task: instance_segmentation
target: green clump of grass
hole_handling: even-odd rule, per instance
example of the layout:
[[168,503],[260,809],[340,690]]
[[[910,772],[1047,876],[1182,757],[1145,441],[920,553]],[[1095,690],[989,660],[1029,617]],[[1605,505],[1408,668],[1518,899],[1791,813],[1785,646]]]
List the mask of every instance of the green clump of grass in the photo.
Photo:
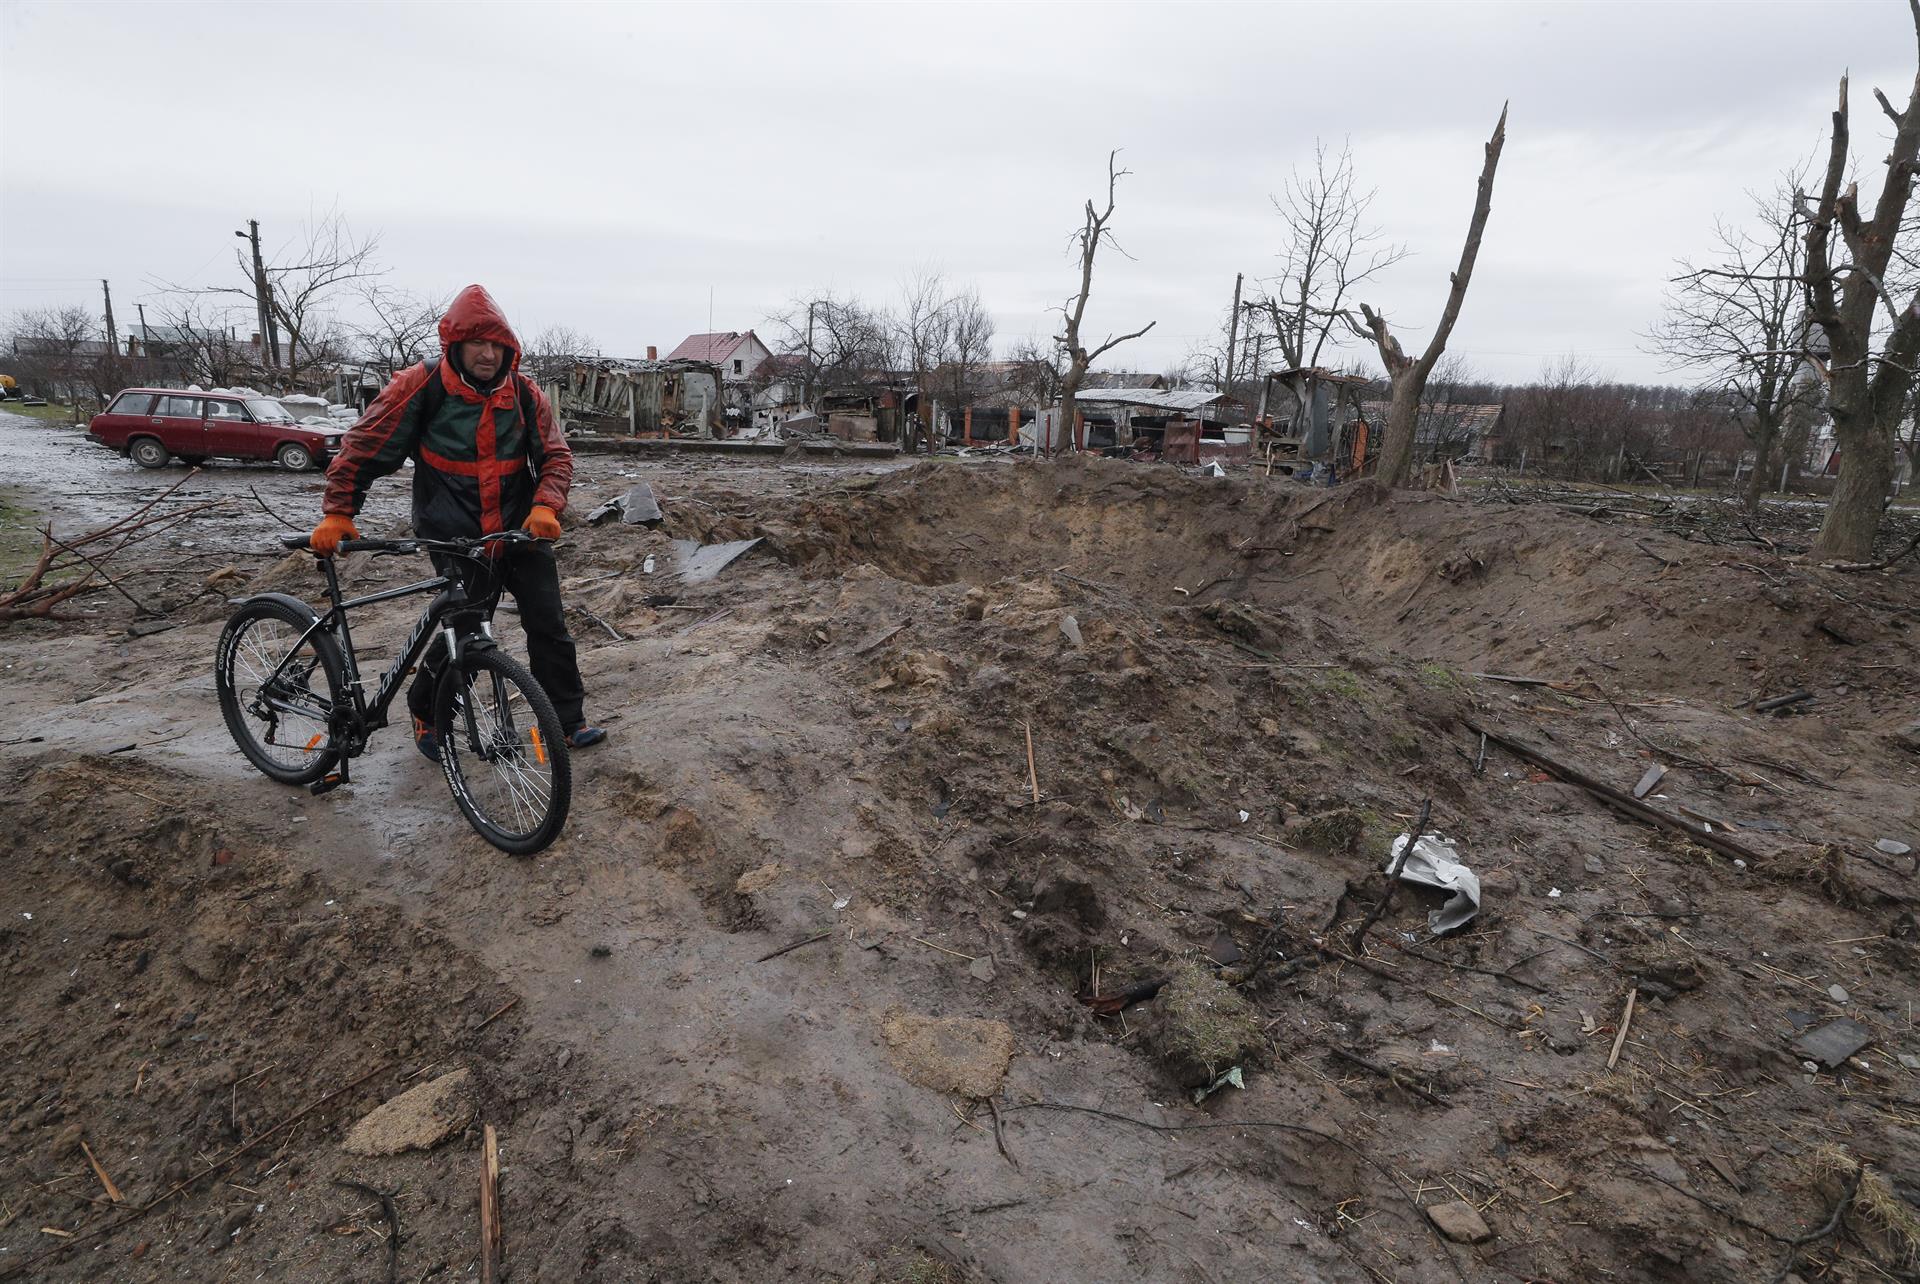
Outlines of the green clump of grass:
[[906,1263],[894,1277],[896,1284],[962,1284],[962,1276],[952,1266],[919,1252]]
[[1319,677],[1319,683],[1323,691],[1359,702],[1363,699],[1364,689],[1358,675],[1346,668],[1335,668],[1322,671]]
[[1262,1026],[1247,1001],[1211,971],[1188,959],[1178,964],[1161,994],[1168,1023],[1163,1041],[1170,1059],[1195,1061],[1214,1076],[1240,1060],[1262,1044]]
[[1463,689],[1466,685],[1460,676],[1443,664],[1436,662],[1429,662],[1419,666],[1416,672],[1419,680],[1424,686],[1434,690],[1446,690]]
[[1332,852],[1350,851],[1366,831],[1371,814],[1359,809],[1340,808],[1315,815],[1301,824],[1297,832],[1302,843],[1313,849]]

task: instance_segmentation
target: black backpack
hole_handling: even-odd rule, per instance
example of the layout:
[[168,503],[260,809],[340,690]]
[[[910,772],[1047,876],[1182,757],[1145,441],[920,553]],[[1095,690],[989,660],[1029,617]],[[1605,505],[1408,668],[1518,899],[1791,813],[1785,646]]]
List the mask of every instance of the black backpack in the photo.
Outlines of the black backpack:
[[[540,438],[536,408],[530,382],[516,369],[512,375],[515,385],[517,407],[527,438],[529,457],[536,479],[544,459],[544,446]],[[433,358],[424,363],[429,376],[419,394],[422,404],[423,422],[430,425],[445,402],[447,392],[438,373],[442,358]]]

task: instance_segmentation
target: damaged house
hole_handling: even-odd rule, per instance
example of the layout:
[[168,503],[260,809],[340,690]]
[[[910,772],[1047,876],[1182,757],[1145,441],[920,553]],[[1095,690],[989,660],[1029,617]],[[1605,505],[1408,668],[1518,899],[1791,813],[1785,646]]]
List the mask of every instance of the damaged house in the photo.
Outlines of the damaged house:
[[576,361],[558,395],[557,408],[565,418],[582,421],[596,431],[623,433],[631,436],[676,435],[712,438],[721,434],[724,421],[724,390],[721,370],[709,361],[665,359],[626,360],[594,358]]

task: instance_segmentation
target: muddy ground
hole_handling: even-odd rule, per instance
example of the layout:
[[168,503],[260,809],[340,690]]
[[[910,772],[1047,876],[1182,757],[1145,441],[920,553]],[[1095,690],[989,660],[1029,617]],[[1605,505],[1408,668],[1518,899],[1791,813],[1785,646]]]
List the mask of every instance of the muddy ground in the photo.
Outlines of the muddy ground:
[[[1915,1033],[1917,848],[1914,641],[1920,570],[1837,573],[1769,550],[1689,541],[1636,515],[1186,475],[1157,465],[969,459],[898,466],[623,460],[583,457],[563,557],[594,713],[613,739],[577,760],[574,812],[562,841],[534,860],[504,858],[463,827],[434,768],[392,730],[377,738],[350,787],[317,799],[254,775],[230,744],[212,695],[211,658],[226,598],[267,585],[312,594],[311,560],[278,555],[270,510],[310,523],[318,479],[230,465],[189,481],[167,504],[228,495],[231,505],[141,549],[127,587],[162,619],[100,592],[81,621],[0,625],[0,821],[12,835],[0,881],[0,1276],[48,1280],[477,1278],[481,1130],[498,1130],[508,1278],[517,1280],[1390,1281],[1910,1279],[1920,1237],[1920,1033]],[[76,527],[119,515],[162,482],[62,429],[0,417],[12,505]],[[1453,937],[1426,930],[1441,895],[1406,886],[1364,934],[1390,847],[1423,805],[1482,883],[1482,912]],[[433,1148],[371,1158],[342,1149],[349,1127],[383,1101],[465,1068],[470,1101]],[[1704,825],[1734,850],[1623,817],[1498,741],[1512,739],[1623,792],[1661,764],[1647,806]],[[765,540],[711,584],[675,584],[670,538]],[[578,517],[641,478],[662,498],[662,528],[579,525]],[[1827,1067],[1794,1042],[1844,1017],[1866,1042]],[[405,487],[391,481],[363,530],[398,530]],[[358,558],[354,583],[397,585],[414,566]],[[377,657],[411,620],[402,602],[362,639]],[[1814,696],[1771,715],[1752,704],[1804,688]]]

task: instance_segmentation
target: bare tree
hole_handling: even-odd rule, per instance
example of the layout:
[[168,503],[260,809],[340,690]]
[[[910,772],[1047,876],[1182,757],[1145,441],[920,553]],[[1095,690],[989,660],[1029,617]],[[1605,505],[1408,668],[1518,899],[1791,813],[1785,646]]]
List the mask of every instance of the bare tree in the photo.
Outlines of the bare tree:
[[[1270,198],[1284,229],[1280,276],[1259,283],[1261,290],[1243,304],[1251,332],[1274,345],[1278,371],[1319,369],[1340,348],[1349,330],[1342,322],[1354,288],[1406,257],[1405,248],[1391,244],[1366,220],[1376,192],[1359,189],[1350,148],[1344,143],[1337,154],[1317,139],[1312,170],[1293,170],[1283,193]],[[1280,383],[1296,403],[1292,421],[1303,422],[1318,379],[1308,375]]]
[[[240,310],[216,303],[207,296],[189,293],[172,293],[158,298],[151,307],[158,324],[148,329],[144,337],[149,355],[172,366],[181,380],[207,388],[233,386],[248,381],[258,362],[258,352],[250,342],[235,339],[232,325]],[[242,320],[250,327],[254,324],[254,314],[248,311]]]
[[1115,195],[1118,179],[1131,172],[1116,169],[1117,150],[1110,152],[1108,194],[1104,210],[1097,209],[1093,199],[1086,200],[1082,225],[1070,238],[1078,249],[1080,264],[1080,290],[1063,305],[1064,333],[1056,340],[1068,363],[1060,382],[1061,433],[1071,433],[1076,414],[1075,398],[1093,361],[1120,344],[1146,334],[1156,323],[1152,321],[1138,330],[1115,337],[1111,335],[1090,351],[1082,340],[1081,330],[1089,299],[1097,251],[1104,240],[1119,248],[1108,225],[1115,208]]
[[1754,466],[1743,492],[1746,509],[1754,513],[1774,473],[1776,442],[1795,405],[1817,396],[1817,380],[1800,377],[1806,359],[1807,315],[1804,303],[1804,231],[1795,196],[1804,183],[1804,173],[1789,173],[1772,195],[1754,198],[1756,217],[1750,228],[1717,224],[1714,263],[1701,267],[1685,261],[1667,298],[1665,314],[1648,337],[1668,359],[1668,369],[1694,372],[1731,408],[1753,448]]
[[[902,283],[899,307],[887,316],[895,350],[905,359],[921,399],[921,414],[930,451],[936,426],[931,421],[930,395],[935,371],[945,359],[951,335],[953,298],[949,295],[942,275],[929,267]],[[918,449],[918,433],[903,432],[903,443],[909,454]]]
[[926,271],[904,283],[899,308],[888,316],[894,333],[895,349],[911,370],[915,386],[921,394],[930,444],[937,426],[931,420],[930,400],[939,399],[950,411],[961,411],[973,400],[982,366],[990,359],[994,324],[976,289],[951,290],[937,272]]
[[[1842,77],[1832,123],[1831,146],[1821,189],[1807,218],[1805,279],[1809,319],[1819,331],[1812,344],[1825,349],[1824,372],[1828,410],[1840,456],[1840,474],[1812,553],[1815,558],[1860,561],[1869,559],[1893,473],[1895,439],[1920,352],[1920,294],[1904,308],[1896,303],[1887,284],[1888,268],[1910,203],[1920,148],[1920,75],[1918,71],[1905,111],[1897,111],[1878,89],[1874,96],[1895,127],[1887,175],[1870,218],[1862,218],[1857,182],[1847,182],[1849,139],[1848,78]],[[1920,0],[1908,0],[1916,30],[1920,34]],[[1888,312],[1884,329],[1875,322],[1881,305]],[[1832,243],[1835,226],[1840,230],[1841,246]]]
[[368,281],[358,291],[362,306],[362,317],[355,334],[368,363],[390,374],[428,359],[438,351],[438,322],[450,303],[450,296],[427,297]]
[[[265,265],[269,309],[274,320],[288,333],[283,375],[291,386],[309,380],[309,368],[328,358],[317,339],[328,329],[333,307],[341,291],[383,274],[376,260],[378,236],[354,234],[345,217],[336,210],[304,226],[295,244],[274,256],[281,261]],[[206,292],[254,298],[255,292],[253,266],[247,250],[236,250],[236,262],[246,285],[217,286]]]
[[1365,223],[1376,192],[1358,189],[1350,148],[1344,144],[1337,155],[1316,140],[1314,168],[1309,172],[1293,171],[1284,194],[1270,198],[1286,233],[1281,275],[1266,283],[1265,292],[1243,305],[1249,312],[1265,316],[1279,350],[1278,359],[1287,367],[1297,369],[1319,367],[1329,344],[1339,348],[1344,329],[1338,323],[1355,287],[1406,257],[1406,249],[1385,242],[1379,230]]
[[103,359],[110,359],[97,317],[84,306],[70,305],[23,309],[11,314],[6,326],[9,371],[27,388],[49,398],[75,402],[86,392],[95,391],[95,369]]
[[1250,324],[1234,327],[1229,318],[1223,318],[1216,328],[1191,344],[1176,373],[1182,382],[1233,396],[1245,404],[1252,405],[1257,401],[1260,386],[1268,369],[1268,359],[1277,346],[1271,334]]
[[543,328],[529,343],[523,358],[528,373],[541,382],[565,379],[579,360],[597,358],[603,355],[597,341],[584,333],[565,326],[556,325]]
[[1505,106],[1487,145],[1475,205],[1459,263],[1451,278],[1451,288],[1440,320],[1425,350],[1417,357],[1409,357],[1390,331],[1386,318],[1366,304],[1360,305],[1366,324],[1374,339],[1391,386],[1391,402],[1377,476],[1385,485],[1398,486],[1407,482],[1412,460],[1419,402],[1428,378],[1443,352],[1463,305],[1489,213],[1493,183],[1504,141],[1507,112]]
[[809,405],[818,391],[851,391],[879,387],[890,381],[895,364],[895,327],[883,311],[871,308],[856,296],[838,296],[828,290],[809,297],[795,298],[784,311],[767,317],[769,332],[775,336],[775,346],[782,354],[804,356]]
[[1014,366],[1006,387],[1019,400],[1041,406],[1054,404],[1059,397],[1062,376],[1057,361],[1058,348],[1054,345],[1042,343],[1030,336],[1015,342],[1008,354],[1008,361]]
[[994,321],[975,288],[970,287],[953,296],[949,317],[946,351],[936,382],[948,403],[957,409],[965,409],[979,394],[984,367],[992,360],[992,343],[995,332]]

